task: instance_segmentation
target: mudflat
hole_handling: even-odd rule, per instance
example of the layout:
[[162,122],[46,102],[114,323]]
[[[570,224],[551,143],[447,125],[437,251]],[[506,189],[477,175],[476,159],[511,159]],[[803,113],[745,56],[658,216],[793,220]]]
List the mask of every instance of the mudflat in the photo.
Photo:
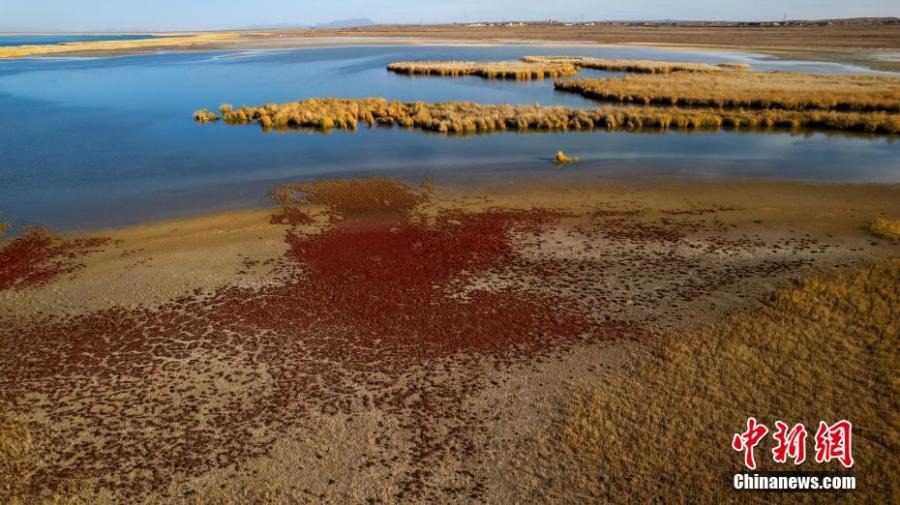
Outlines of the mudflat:
[[[31,287],[0,291],[0,372],[13,382],[1,394],[7,437],[28,433],[5,472],[19,472],[11,497],[61,496],[89,501],[145,500],[175,502],[407,501],[486,502],[537,499],[571,502],[601,497],[621,483],[579,481],[576,487],[562,486],[555,469],[540,466],[543,452],[578,451],[567,440],[592,443],[579,427],[598,412],[626,412],[628,396],[581,394],[625,387],[655,388],[657,375],[635,369],[658,361],[665,347],[701,353],[722,334],[733,335],[732,314],[761,310],[775,290],[791,289],[801,279],[891,262],[900,252],[900,242],[871,233],[873,220],[900,215],[899,186],[659,180],[638,183],[509,185],[490,187],[413,187],[392,179],[331,180],[279,189],[277,207],[203,216],[62,237],[65,241],[97,237],[109,239],[65,274]],[[856,451],[891,459],[877,436],[856,439]],[[645,499],[664,491],[689,496],[695,486],[683,480],[673,490],[644,486]],[[716,377],[700,374],[702,382],[684,387],[700,396]],[[862,499],[885,491],[874,483],[857,493]],[[667,470],[676,471],[696,462],[673,460]],[[892,413],[865,411],[864,419]],[[867,362],[852,360],[862,374]]]

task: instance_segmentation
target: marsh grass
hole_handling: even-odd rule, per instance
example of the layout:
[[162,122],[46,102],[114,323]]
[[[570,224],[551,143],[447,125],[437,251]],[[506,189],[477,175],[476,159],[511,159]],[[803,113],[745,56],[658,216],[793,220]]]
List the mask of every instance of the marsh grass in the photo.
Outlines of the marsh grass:
[[564,77],[575,75],[580,71],[577,67],[568,63],[546,62],[507,61],[484,63],[457,61],[424,61],[420,62],[396,62],[388,65],[387,69],[392,72],[408,75],[431,75],[447,77],[456,77],[473,75],[489,79],[506,79],[525,80]]
[[[695,503],[727,502],[816,501],[827,494],[735,494],[730,489],[729,475],[742,469],[741,455],[729,448],[732,434],[741,431],[749,415],[772,427],[775,420],[804,423],[814,433],[819,421],[852,420],[855,464],[852,472],[862,484],[858,490],[839,497],[853,502],[896,503],[900,496],[895,477],[900,447],[900,384],[897,380],[898,340],[900,328],[900,258],[873,265],[809,278],[794,287],[779,291],[758,308],[734,315],[724,322],[660,341],[642,363],[601,387],[585,387],[565,401],[561,418],[538,436],[520,460],[519,469],[527,474],[519,481],[540,483],[522,490],[545,501],[640,503],[662,502]],[[771,462],[772,441],[770,436],[755,451],[761,470],[790,469]],[[800,470],[844,470],[839,464],[817,465],[810,457]]]
[[581,79],[555,82],[556,90],[578,93],[585,97],[608,101],[666,105],[698,106],[761,109],[814,110],[867,112],[878,111],[894,113],[900,111],[900,79],[880,76],[807,74],[782,72],[723,72],[714,74],[677,73],[670,75],[642,75],[611,79]]
[[11,228],[11,224],[9,222],[1,221],[0,222],[0,240],[5,235],[6,231],[7,231]]
[[[900,115],[881,112],[865,112],[714,109],[681,109],[669,107],[608,107],[588,109],[533,105],[484,105],[468,102],[424,103],[407,103],[376,98],[347,99],[327,98],[311,98],[303,101],[252,107],[244,106],[223,114],[221,119],[230,124],[259,124],[266,130],[312,129],[326,131],[332,129],[356,130],[361,123],[369,125],[393,125],[443,133],[468,134],[509,130],[522,132],[606,129],[610,130],[673,129],[689,130],[731,128],[766,129],[775,128],[831,130],[894,134],[900,131]],[[204,109],[194,113],[195,120],[201,122],[216,121],[219,116]]]
[[900,219],[896,219],[878,218],[871,224],[870,229],[873,233],[881,237],[891,239],[900,240]]
[[735,70],[750,67],[744,64],[731,64],[713,65],[702,63],[667,62],[646,60],[617,60],[575,56],[525,56],[519,61],[478,62],[460,61],[441,61],[395,62],[386,66],[389,71],[406,75],[429,75],[446,77],[477,76],[489,79],[506,79],[525,80],[564,77],[578,74],[581,68],[603,70],[658,74],[667,74],[675,72],[685,72],[706,73],[721,72],[725,69]]
[[647,60],[606,59],[578,56],[526,56],[521,59],[526,63],[543,64],[568,64],[576,67],[607,71],[614,71],[656,74],[667,74],[680,72],[687,73],[720,73],[727,69],[746,69],[750,65],[738,64],[732,64],[714,65],[703,63],[670,62]]

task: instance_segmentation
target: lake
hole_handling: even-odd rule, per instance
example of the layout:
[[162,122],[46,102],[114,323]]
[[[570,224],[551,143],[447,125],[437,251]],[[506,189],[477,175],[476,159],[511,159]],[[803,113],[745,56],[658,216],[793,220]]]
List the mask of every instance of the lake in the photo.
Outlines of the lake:
[[[756,69],[854,73],[865,69],[837,64],[777,60],[744,54],[661,50],[652,48],[515,46],[382,46],[243,51],[171,52],[132,56],[68,58],[48,57],[0,61],[0,210],[3,218],[22,224],[52,225],[63,230],[112,226],[267,203],[267,190],[280,182],[341,175],[387,174],[415,181],[425,177],[443,184],[516,183],[546,178],[597,181],[655,177],[776,178],[831,182],[900,182],[900,145],[891,138],[859,135],[718,132],[666,133],[593,132],[524,134],[510,133],[457,137],[385,128],[324,134],[303,132],[265,133],[255,126],[195,125],[190,114],[198,108],[297,100],[315,96],[361,97],[376,96],[407,101],[473,101],[485,103],[546,104],[586,107],[599,105],[576,95],[556,92],[551,80],[525,82],[493,81],[476,78],[405,77],[385,71],[387,63],[400,60],[511,60],[525,55],[558,54],[679,61],[752,63]],[[584,163],[557,170],[550,160],[558,148],[581,157]],[[585,70],[580,76],[618,75]]]

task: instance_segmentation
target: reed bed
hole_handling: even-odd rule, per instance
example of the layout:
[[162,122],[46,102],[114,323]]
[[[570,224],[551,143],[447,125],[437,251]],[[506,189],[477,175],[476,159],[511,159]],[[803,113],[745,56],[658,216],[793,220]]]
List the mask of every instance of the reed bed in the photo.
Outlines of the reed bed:
[[870,111],[900,112],[900,78],[877,76],[811,74],[780,72],[724,72],[713,75],[682,73],[663,76],[653,75],[629,76],[619,79],[581,79],[555,82],[556,90],[578,93],[586,97],[609,101],[652,104],[760,109]]
[[[230,124],[258,124],[265,130],[311,129],[316,130],[344,129],[355,130],[362,123],[369,125],[395,125],[435,132],[461,134],[487,133],[508,130],[523,132],[530,131],[555,131],[605,129],[609,130],[676,129],[691,130],[729,128],[733,129],[802,128],[894,134],[900,131],[900,115],[881,112],[867,112],[763,110],[681,109],[666,107],[610,107],[587,109],[533,105],[485,105],[467,102],[425,103],[407,103],[376,98],[347,99],[327,98],[312,98],[303,101],[224,110],[220,118]],[[219,116],[204,109],[194,114],[195,121],[217,121]]]
[[528,63],[539,64],[566,64],[581,68],[586,68],[598,70],[656,74],[667,74],[679,72],[688,73],[721,73],[727,69],[740,69],[749,68],[749,65],[741,64],[730,64],[714,65],[703,63],[669,62],[648,60],[606,59],[578,56],[524,56],[521,61]]
[[489,79],[504,79],[527,80],[563,77],[575,75],[579,72],[578,67],[569,63],[509,61],[483,63],[458,61],[424,61],[422,62],[398,62],[389,64],[387,70],[397,73],[408,75],[431,75],[447,77],[456,77],[473,75]]

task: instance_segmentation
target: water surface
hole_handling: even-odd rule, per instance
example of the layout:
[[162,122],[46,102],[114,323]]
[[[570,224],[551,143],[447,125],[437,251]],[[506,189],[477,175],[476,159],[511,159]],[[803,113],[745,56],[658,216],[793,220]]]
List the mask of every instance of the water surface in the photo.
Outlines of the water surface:
[[[303,132],[265,133],[253,126],[201,125],[191,122],[191,111],[228,102],[236,105],[297,100],[314,96],[362,97],[377,96],[408,101],[468,100],[485,103],[544,104],[591,107],[598,105],[577,95],[555,92],[551,80],[520,83],[472,78],[404,77],[384,70],[390,61],[446,59],[486,61],[517,58],[530,54],[572,54],[602,57],[708,62],[749,62],[758,68],[851,73],[865,70],[840,64],[776,61],[744,54],[674,51],[643,48],[530,47],[526,46],[464,47],[380,46],[251,51],[171,52],[146,55],[93,58],[31,58],[0,61],[0,211],[17,223],[48,224],[65,229],[122,225],[154,219],[265,204],[268,189],[280,182],[338,175],[390,174],[414,180],[426,177],[446,183],[511,182],[561,176],[550,160],[558,148],[581,157],[584,163],[565,168],[565,176],[591,181],[667,176],[711,178],[775,178],[830,182],[900,182],[900,146],[890,138],[853,135],[718,132],[684,133],[589,132],[529,134],[503,133],[479,136],[455,137],[386,128],[324,134]],[[581,75],[618,75],[587,70]]]

